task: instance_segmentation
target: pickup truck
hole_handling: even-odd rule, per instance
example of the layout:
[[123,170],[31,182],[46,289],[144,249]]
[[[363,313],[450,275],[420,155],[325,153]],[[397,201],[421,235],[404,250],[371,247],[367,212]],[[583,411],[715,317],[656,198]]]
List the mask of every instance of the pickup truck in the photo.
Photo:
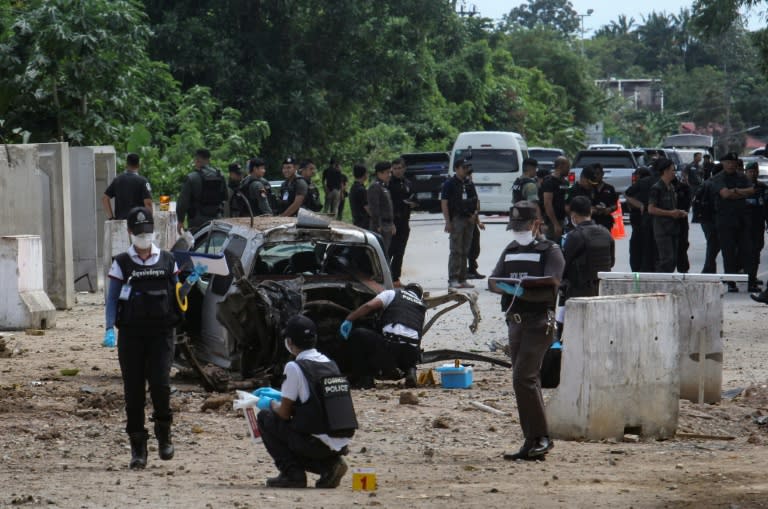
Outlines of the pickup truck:
[[572,168],[569,174],[569,182],[572,184],[577,181],[582,170],[586,166],[590,164],[599,163],[602,167],[604,171],[604,181],[612,185],[621,196],[620,200],[624,200],[623,193],[632,184],[632,176],[638,166],[637,161],[631,150],[584,150],[578,152],[573,161]]

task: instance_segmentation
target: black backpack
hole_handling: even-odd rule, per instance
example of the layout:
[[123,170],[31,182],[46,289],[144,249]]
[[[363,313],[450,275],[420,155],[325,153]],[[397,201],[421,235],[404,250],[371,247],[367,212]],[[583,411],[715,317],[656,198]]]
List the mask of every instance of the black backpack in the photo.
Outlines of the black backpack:
[[227,200],[227,187],[225,179],[221,172],[217,169],[208,167],[208,171],[202,170],[199,173],[201,180],[200,209],[203,215],[210,216],[214,216],[220,211],[222,204]]

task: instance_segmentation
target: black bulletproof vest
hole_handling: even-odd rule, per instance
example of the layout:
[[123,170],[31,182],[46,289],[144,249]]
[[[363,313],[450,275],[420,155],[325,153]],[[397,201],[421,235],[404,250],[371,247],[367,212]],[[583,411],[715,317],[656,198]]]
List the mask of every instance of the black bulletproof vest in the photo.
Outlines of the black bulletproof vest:
[[115,258],[124,276],[123,285],[129,285],[131,289],[128,300],[118,300],[118,311],[116,324],[119,328],[134,329],[154,329],[163,328],[170,329],[179,322],[180,316],[176,302],[174,280],[174,258],[168,251],[161,251],[158,262],[153,265],[146,266],[135,263],[127,252],[119,254]]
[[593,224],[583,225],[578,226],[569,235],[581,235],[584,240],[585,248],[573,261],[567,275],[571,287],[568,292],[569,297],[580,296],[598,296],[598,286],[594,283],[598,280],[597,273],[603,271],[610,271],[612,267],[611,252],[611,237],[610,232],[600,225]]
[[[538,277],[543,277],[546,264],[547,251],[555,244],[548,240],[535,240],[531,243],[523,247],[515,241],[511,242],[504,251],[503,272],[503,277],[516,278],[520,279],[527,276]],[[522,296],[515,298],[513,306],[509,311],[514,313],[529,312],[542,312],[554,306],[556,293],[554,286],[542,288],[526,288]],[[508,294],[503,294],[501,300],[502,311],[507,311],[512,300],[512,296]]]
[[422,332],[426,310],[426,306],[422,300],[414,293],[410,291],[395,290],[395,296],[393,300],[390,304],[384,311],[381,318],[382,325],[395,324],[400,324],[416,331],[420,340],[422,336]]
[[279,213],[283,212],[295,201],[296,195],[296,178],[300,177],[296,177],[290,180],[284,181],[281,186],[280,190],[280,194]]
[[512,191],[512,202],[513,204],[524,199],[523,194],[523,189],[527,184],[532,183],[536,183],[535,179],[527,177],[520,177],[513,182]]
[[301,176],[296,177],[303,180],[307,183],[308,190],[303,203],[302,202],[302,207],[315,212],[322,210],[322,205],[320,201],[320,196],[318,188],[309,180]]
[[358,428],[348,380],[341,374],[335,362],[320,362],[305,360],[296,361],[307,380],[310,394],[306,402],[296,404],[295,411],[291,424],[296,431],[308,434],[326,434],[333,437],[350,437],[354,435],[354,430]]
[[199,174],[201,178],[200,213],[206,216],[216,216],[220,211],[221,205],[226,199],[226,183],[224,177],[218,169],[206,167],[200,170]]

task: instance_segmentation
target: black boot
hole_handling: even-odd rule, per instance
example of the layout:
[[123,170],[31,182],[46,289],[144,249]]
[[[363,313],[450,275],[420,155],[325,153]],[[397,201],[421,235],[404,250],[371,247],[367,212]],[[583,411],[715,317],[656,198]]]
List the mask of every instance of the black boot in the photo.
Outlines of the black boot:
[[160,459],[165,460],[169,460],[173,458],[174,454],[174,447],[171,440],[171,421],[155,421],[154,427],[155,433],[158,443],[158,450]]
[[131,469],[144,469],[147,463],[147,444],[148,434],[146,430],[145,431],[129,433],[129,437],[131,448],[131,460],[129,465]]
[[751,294],[750,296],[752,300],[766,304],[768,304],[768,289],[758,294]]
[[415,367],[412,367],[407,370],[405,377],[405,387],[409,388],[413,388],[417,387],[417,371]]

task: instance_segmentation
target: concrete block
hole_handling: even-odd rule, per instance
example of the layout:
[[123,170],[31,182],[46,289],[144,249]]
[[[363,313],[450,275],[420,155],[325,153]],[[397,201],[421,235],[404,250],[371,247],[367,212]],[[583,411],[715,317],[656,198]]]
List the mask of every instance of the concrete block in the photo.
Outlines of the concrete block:
[[600,285],[600,295],[662,292],[677,295],[675,319],[678,324],[679,364],[680,368],[680,397],[698,403],[716,403],[721,400],[723,355],[723,309],[722,296],[725,288],[720,281],[696,281],[694,276],[688,275],[688,279],[681,281],[646,280],[644,277],[637,281],[615,280],[601,280]]
[[[131,244],[130,235],[127,229],[127,220],[108,220],[104,222],[104,239],[102,265],[102,273],[105,281],[110,268],[112,264],[112,258],[118,254],[127,251]],[[103,288],[105,296],[108,285],[106,283]]]
[[560,439],[621,439],[625,433],[637,434],[645,438],[664,438],[673,436],[677,428],[679,391],[678,336],[674,296],[667,294],[628,295],[569,299],[566,304],[562,367],[560,386],[553,391],[546,408],[550,434]]
[[43,251],[40,237],[35,235],[0,236],[0,281],[4,282],[0,288],[0,330],[13,330],[33,328],[40,329],[55,327],[56,319],[56,308],[43,290]]

